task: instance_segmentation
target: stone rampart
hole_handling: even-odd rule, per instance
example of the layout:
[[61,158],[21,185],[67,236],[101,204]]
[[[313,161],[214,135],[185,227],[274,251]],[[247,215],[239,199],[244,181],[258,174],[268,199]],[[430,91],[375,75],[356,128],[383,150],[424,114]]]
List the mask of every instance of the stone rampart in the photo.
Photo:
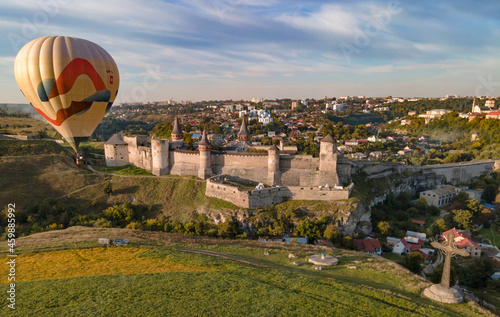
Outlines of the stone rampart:
[[354,185],[353,183],[348,187],[343,189],[310,187],[293,186],[275,187],[248,191],[239,189],[238,187],[225,184],[223,183],[230,176],[224,175],[220,175],[207,179],[206,195],[210,197],[215,197],[230,202],[239,207],[244,208],[260,208],[270,206],[289,200],[320,200],[327,201],[348,199]]

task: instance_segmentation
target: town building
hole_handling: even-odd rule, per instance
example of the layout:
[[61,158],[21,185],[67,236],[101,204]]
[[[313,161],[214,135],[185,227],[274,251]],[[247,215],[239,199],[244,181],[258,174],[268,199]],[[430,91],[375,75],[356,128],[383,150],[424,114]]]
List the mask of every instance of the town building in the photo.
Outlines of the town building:
[[486,115],[486,119],[500,119],[500,111],[495,111],[491,112],[488,112]]
[[451,112],[451,110],[443,109],[434,109],[432,110],[426,111],[426,113],[424,114],[419,114],[418,117],[426,119],[425,120],[425,122],[426,124],[431,121],[438,118],[441,118],[442,116]]
[[374,239],[368,238],[366,239],[354,239],[354,243],[357,250],[364,252],[366,252],[372,254],[381,255],[382,253],[382,248],[380,243],[378,239]]
[[457,230],[454,228],[449,230],[442,233],[441,239],[446,241],[449,233],[451,232],[453,233],[455,245],[460,249],[465,249],[473,258],[477,258],[481,256],[481,249],[478,243],[471,240],[470,232],[461,230]]
[[415,237],[408,236],[403,239],[400,240],[394,247],[392,251],[394,253],[401,255],[409,254],[411,252],[418,252],[422,247],[425,242],[425,241],[422,240],[416,237]]
[[424,198],[429,206],[431,205],[440,208],[450,203],[452,198],[457,195],[460,191],[460,189],[450,185],[445,185],[434,189],[420,192],[420,198]]

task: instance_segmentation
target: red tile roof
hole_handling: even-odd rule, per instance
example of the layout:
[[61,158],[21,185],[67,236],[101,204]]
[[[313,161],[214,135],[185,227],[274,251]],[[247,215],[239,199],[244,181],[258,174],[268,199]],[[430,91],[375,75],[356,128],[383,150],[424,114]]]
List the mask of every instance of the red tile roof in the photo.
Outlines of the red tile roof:
[[418,243],[411,243],[406,240],[407,239],[402,239],[401,241],[405,247],[405,248],[411,252],[415,252],[421,249],[421,248],[425,242],[425,241],[418,239]]
[[472,246],[478,248],[479,248],[479,244],[467,238],[466,238],[456,243],[456,246],[460,249],[467,248],[465,247]]
[[460,236],[466,238],[470,239],[471,237],[469,233],[461,232],[459,232],[454,228],[451,229],[446,231],[442,233],[442,238],[446,239],[450,231],[453,232],[454,238],[455,239]]
[[446,231],[442,233],[442,237],[445,239],[447,239],[447,237],[450,231],[453,232],[454,238],[456,238],[460,236],[460,235],[456,229],[454,228],[451,229]]
[[367,252],[375,252],[377,248],[378,249],[381,249],[381,245],[378,239],[356,239],[355,238],[354,243],[357,249],[369,251]]
[[419,225],[424,225],[425,223],[425,221],[415,220],[411,219],[411,223],[412,222]]

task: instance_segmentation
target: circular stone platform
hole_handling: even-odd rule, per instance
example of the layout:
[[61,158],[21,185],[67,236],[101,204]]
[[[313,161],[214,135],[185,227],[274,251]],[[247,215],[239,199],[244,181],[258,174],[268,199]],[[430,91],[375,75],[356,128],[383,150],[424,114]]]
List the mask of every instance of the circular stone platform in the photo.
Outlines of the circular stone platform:
[[451,288],[445,288],[439,284],[434,284],[424,290],[423,294],[427,297],[431,299],[439,302],[448,303],[459,303],[463,302],[463,297],[457,289]]
[[309,262],[316,265],[327,266],[333,266],[338,264],[338,260],[336,257],[324,255],[313,255],[309,257]]

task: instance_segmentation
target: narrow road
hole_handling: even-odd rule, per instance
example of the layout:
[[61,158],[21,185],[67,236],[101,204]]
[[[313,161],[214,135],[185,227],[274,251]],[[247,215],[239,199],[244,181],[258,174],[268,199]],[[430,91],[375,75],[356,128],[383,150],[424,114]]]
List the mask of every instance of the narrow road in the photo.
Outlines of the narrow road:
[[433,226],[434,226],[437,221],[437,220],[441,219],[445,216],[448,215],[449,212],[445,211],[447,210],[441,209],[440,215],[439,216],[431,225],[428,230],[430,233]]

